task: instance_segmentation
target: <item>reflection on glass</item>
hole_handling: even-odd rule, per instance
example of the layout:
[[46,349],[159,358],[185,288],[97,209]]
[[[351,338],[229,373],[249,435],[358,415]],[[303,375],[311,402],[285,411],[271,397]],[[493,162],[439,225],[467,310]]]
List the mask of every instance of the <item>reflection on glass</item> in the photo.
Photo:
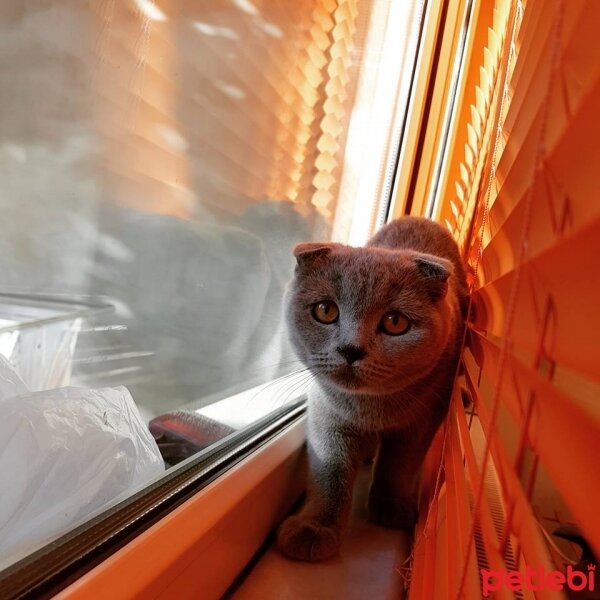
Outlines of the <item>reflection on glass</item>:
[[[389,2],[233,0],[200,1],[109,0],[87,3],[76,0],[21,0],[0,7],[0,209],[3,215],[0,262],[4,292],[20,293],[20,300],[7,309],[65,301],[110,305],[111,309],[93,315],[77,314],[76,325],[67,320],[36,324],[39,343],[22,346],[28,357],[15,358],[16,335],[0,313],[0,350],[32,391],[72,385],[88,390],[125,386],[170,465],[270,411],[272,407],[302,391],[301,373],[277,386],[265,383],[300,369],[285,339],[281,317],[282,298],[293,267],[291,248],[300,241],[332,238],[347,241],[361,160],[345,163],[349,123],[353,108],[359,106],[363,119],[352,136],[356,148],[369,130],[364,119],[370,100],[359,82],[373,84],[377,65],[360,62],[365,44],[377,49],[389,15]],[[21,367],[43,363],[60,374],[51,381]],[[0,535],[10,520],[0,498]],[[10,548],[1,548],[5,564],[10,562]],[[192,423],[182,409],[198,411]],[[383,117],[387,128],[392,114]]]

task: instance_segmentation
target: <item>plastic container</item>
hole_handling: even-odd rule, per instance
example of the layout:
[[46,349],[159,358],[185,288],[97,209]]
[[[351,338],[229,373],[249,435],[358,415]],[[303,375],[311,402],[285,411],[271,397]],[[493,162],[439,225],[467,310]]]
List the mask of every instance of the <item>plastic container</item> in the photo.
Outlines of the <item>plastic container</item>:
[[111,305],[99,302],[92,302],[75,297],[0,293],[0,354],[9,360],[30,390],[35,391],[66,386],[70,383],[72,360],[79,332],[84,320],[113,309]]

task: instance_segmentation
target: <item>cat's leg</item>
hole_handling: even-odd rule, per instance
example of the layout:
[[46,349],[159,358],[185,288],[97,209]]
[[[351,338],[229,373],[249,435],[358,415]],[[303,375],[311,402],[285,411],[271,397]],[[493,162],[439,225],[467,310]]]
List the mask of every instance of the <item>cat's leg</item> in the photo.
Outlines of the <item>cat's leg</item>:
[[288,518],[280,527],[277,538],[279,548],[283,554],[292,559],[314,561],[327,559],[337,554],[340,546],[341,534],[346,525],[351,504],[353,486],[358,466],[362,458],[360,437],[356,434],[335,426],[329,427],[322,423],[311,423],[309,418],[308,452],[309,464],[309,478],[306,501],[299,514]]
[[382,526],[398,529],[411,529],[417,521],[417,505],[418,483],[422,463],[435,432],[435,429],[424,433],[417,434],[412,430],[382,433],[379,451],[376,459],[368,504],[369,520]]

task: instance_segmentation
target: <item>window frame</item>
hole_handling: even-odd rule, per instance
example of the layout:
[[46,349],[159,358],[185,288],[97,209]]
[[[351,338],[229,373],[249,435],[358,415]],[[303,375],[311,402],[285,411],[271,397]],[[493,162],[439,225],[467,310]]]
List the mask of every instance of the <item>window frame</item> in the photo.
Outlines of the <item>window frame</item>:
[[405,214],[434,216],[432,210],[427,210],[439,193],[438,188],[443,177],[440,161],[444,160],[448,146],[453,146],[455,135],[451,114],[460,103],[465,85],[462,66],[472,50],[473,44],[470,23],[475,21],[482,5],[481,0],[460,0],[456,2],[445,2],[441,0],[427,0],[422,36],[419,44],[415,78],[406,117],[406,125],[401,142],[398,166],[395,175],[389,214],[394,219]]
[[[71,599],[109,596],[119,598],[143,597],[164,598],[196,598],[199,590],[204,598],[219,598],[266,539],[269,533],[303,492],[302,462],[305,437],[306,399],[301,397],[206,449],[166,474],[158,481],[69,533],[0,572],[0,596],[8,600],[25,597]],[[444,32],[443,24],[448,23],[446,3],[441,0],[424,0],[425,9],[416,50],[417,59],[401,139],[397,147],[391,148],[387,167],[395,177],[393,188],[388,190],[377,211],[387,221],[415,211],[397,184],[410,171],[418,172],[414,141],[424,134],[427,125],[423,117],[433,85],[442,85],[435,77],[434,52]],[[244,543],[228,546],[228,540],[241,529]],[[257,527],[239,527],[250,522],[259,522]]]
[[[177,515],[188,512],[217,511],[228,503],[234,506],[243,496],[240,491],[213,505],[204,501],[232,479],[239,479],[241,469],[245,478],[256,479],[268,464],[274,469],[282,463],[292,460],[303,442],[304,398],[300,398],[200,452],[180,466],[173,468],[157,481],[60,538],[5,569],[0,575],[0,597],[7,599],[29,597],[52,597],[86,573],[91,572],[87,580],[93,588],[96,576],[101,575],[109,565],[97,570],[97,566],[110,557],[110,564],[119,563],[118,555],[143,564],[148,539],[162,549],[167,548],[161,541],[163,535],[169,537],[171,522],[181,529]],[[173,557],[184,558],[184,538],[181,545],[168,545],[168,553]],[[146,572],[139,584],[148,585],[155,579],[160,578],[160,572]],[[278,509],[290,508],[282,497],[281,502],[273,502]],[[135,590],[129,590],[126,597],[131,597]],[[199,530],[192,532],[194,536],[202,535]],[[144,548],[140,554],[134,548]],[[231,493],[239,486],[233,486]]]

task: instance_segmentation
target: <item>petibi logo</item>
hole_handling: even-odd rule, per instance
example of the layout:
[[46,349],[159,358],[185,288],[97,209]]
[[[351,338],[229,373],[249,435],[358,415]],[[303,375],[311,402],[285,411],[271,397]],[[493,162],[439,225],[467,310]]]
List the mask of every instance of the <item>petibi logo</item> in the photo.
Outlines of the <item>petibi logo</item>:
[[565,573],[558,571],[552,571],[546,572],[543,567],[538,568],[526,567],[525,572],[501,570],[496,571],[481,569],[483,597],[488,598],[490,592],[495,592],[504,587],[512,591],[520,591],[524,589],[532,591],[546,590],[553,591],[562,591],[566,585],[568,590],[577,591],[587,590],[595,592],[595,565],[589,564],[586,572],[575,570],[569,565]]

